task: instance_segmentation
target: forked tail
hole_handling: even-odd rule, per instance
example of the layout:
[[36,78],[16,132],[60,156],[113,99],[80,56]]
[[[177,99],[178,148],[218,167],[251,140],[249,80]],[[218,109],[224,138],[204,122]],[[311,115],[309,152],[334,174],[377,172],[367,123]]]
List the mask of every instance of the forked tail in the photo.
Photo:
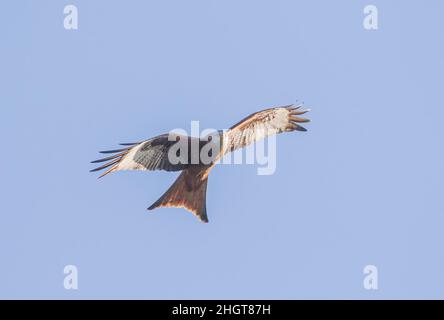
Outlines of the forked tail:
[[161,207],[181,207],[187,209],[199,218],[203,222],[208,222],[208,219],[206,211],[206,193],[208,176],[202,177],[203,170],[185,169],[167,191],[154,203],[147,209],[150,210]]

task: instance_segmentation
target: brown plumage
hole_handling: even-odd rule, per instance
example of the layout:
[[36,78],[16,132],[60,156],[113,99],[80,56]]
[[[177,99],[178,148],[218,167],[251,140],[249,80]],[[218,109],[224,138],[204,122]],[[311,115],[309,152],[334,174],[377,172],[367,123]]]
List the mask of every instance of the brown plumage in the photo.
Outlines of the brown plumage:
[[147,209],[152,210],[161,207],[181,207],[187,209],[199,218],[202,222],[208,222],[208,219],[206,211],[206,192],[208,179],[209,167],[191,167],[191,168],[183,170],[172,186],[154,203]]
[[[151,170],[182,171],[174,183],[159,199],[147,209],[151,210],[161,207],[181,207],[187,209],[204,222],[208,222],[206,207],[206,192],[209,173],[218,160],[227,153],[244,147],[268,136],[283,132],[300,131],[307,131],[300,124],[310,121],[299,116],[309,111],[301,109],[301,105],[295,106],[291,105],[280,107],[272,108],[254,113],[239,122],[226,131],[219,131],[213,134],[211,141],[207,137],[199,138],[177,136],[187,143],[186,158],[182,158],[179,162],[170,160],[175,153],[178,139],[171,139],[171,135],[165,134],[137,143],[128,143],[122,144],[125,148],[108,151],[102,151],[101,153],[113,155],[91,162],[96,163],[108,161],[103,165],[90,171],[92,172],[107,169],[100,177],[115,171],[126,170]],[[205,161],[199,157],[201,151],[210,147],[214,147],[209,160]],[[199,152],[197,162],[192,159]],[[193,144],[198,146],[197,151],[192,148]]]

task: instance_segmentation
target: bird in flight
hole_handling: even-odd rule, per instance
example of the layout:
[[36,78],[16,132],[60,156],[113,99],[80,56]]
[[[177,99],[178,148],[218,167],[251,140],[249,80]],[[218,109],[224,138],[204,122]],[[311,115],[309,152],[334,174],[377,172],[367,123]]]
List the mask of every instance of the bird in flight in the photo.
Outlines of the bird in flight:
[[106,163],[90,171],[93,172],[107,169],[98,178],[102,177],[112,172],[123,170],[149,170],[182,171],[176,180],[164,194],[147,209],[151,210],[161,207],[179,207],[184,208],[191,212],[203,222],[208,222],[206,207],[206,192],[209,173],[219,159],[226,154],[249,145],[266,137],[284,132],[299,131],[307,131],[299,124],[310,121],[299,116],[309,111],[309,109],[301,109],[302,105],[290,105],[266,109],[252,114],[242,120],[225,131],[220,130],[208,136],[199,138],[168,134],[164,134],[136,143],[123,143],[121,149],[99,152],[110,156],[91,162],[96,163],[104,162]]

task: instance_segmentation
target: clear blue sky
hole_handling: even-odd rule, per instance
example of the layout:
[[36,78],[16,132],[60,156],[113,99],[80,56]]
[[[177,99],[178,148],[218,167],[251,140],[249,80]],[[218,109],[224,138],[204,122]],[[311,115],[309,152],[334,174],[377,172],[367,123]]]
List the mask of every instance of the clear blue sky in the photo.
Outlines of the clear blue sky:
[[[150,1],[5,1],[0,8],[0,116],[2,145],[0,192],[0,298],[385,298],[444,298],[444,163],[443,86],[444,80],[443,1]],[[271,176],[257,176],[255,165],[216,167],[210,175],[207,196],[209,224],[203,224],[184,209],[161,209],[149,213],[145,209],[165,191],[178,174],[162,172],[120,172],[99,180],[89,170],[98,150],[115,147],[117,143],[145,139],[176,128],[189,128],[190,120],[200,120],[203,127],[227,128],[245,116],[264,107],[291,103],[301,99],[312,108],[308,133],[281,134],[277,140],[277,172]],[[74,3],[79,9],[79,30],[69,32],[63,28],[63,6]],[[363,7],[371,3],[379,8],[379,31],[363,29]],[[379,291],[363,289],[363,268],[370,263],[379,269]],[[79,271],[79,290],[63,289],[63,266],[75,264]]]

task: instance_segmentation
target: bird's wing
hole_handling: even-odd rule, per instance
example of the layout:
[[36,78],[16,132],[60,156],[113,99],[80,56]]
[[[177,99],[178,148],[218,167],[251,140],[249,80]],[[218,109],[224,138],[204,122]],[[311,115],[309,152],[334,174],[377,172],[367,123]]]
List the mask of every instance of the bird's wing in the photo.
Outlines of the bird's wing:
[[230,152],[240,148],[242,148],[256,141],[258,141],[268,136],[284,132],[290,132],[295,130],[302,131],[306,131],[306,129],[299,124],[310,121],[308,119],[300,117],[299,116],[309,111],[309,109],[300,109],[302,105],[295,106],[290,105],[287,106],[272,108],[257,112],[252,114],[230,128],[224,135],[225,152]]
[[177,142],[170,139],[168,134],[164,134],[138,143],[133,143],[121,144],[126,147],[117,150],[101,151],[101,153],[113,155],[97,160],[91,162],[94,163],[106,162],[102,165],[90,171],[93,172],[109,168],[99,176],[101,177],[113,171],[126,170],[154,170],[179,171],[189,167],[189,164],[180,162],[176,164],[171,163],[168,158],[168,152],[172,146]]

